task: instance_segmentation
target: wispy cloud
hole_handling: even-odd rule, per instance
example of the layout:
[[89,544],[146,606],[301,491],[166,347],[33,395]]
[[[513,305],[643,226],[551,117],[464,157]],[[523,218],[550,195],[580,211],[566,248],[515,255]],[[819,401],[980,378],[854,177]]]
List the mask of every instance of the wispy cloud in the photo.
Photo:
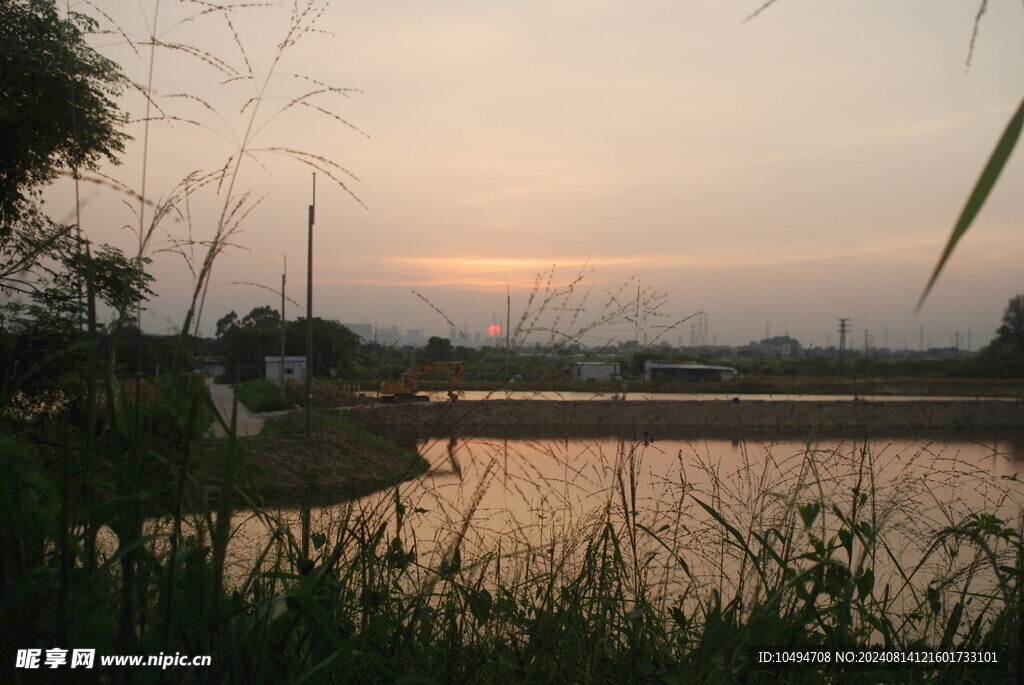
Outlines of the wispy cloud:
[[586,258],[553,256],[548,258],[487,257],[471,256],[429,257],[391,257],[384,260],[408,269],[432,271],[442,270],[458,274],[472,274],[536,272],[553,268],[562,269],[577,269],[585,266],[594,271],[599,271],[603,267],[642,269],[664,267],[711,267],[718,268],[786,265],[845,258],[864,258],[883,257],[897,253],[903,258],[919,253],[929,256],[939,241],[932,237],[898,237],[870,243],[838,248],[811,245],[779,247],[768,247],[761,245],[745,245],[725,247],[699,247],[685,251],[670,251],[614,257],[592,256]]
[[844,136],[837,136],[825,144],[774,155],[744,160],[744,164],[768,164],[816,158],[873,144],[911,141],[929,138],[939,133],[962,126],[968,121],[1005,115],[1012,110],[1012,103],[978,107],[952,116],[930,118],[896,125],[858,131]]

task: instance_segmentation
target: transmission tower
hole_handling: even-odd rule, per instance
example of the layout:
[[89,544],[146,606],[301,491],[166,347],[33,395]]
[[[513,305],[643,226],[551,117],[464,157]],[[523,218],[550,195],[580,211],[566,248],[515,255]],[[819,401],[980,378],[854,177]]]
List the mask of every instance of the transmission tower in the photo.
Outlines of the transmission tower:
[[840,336],[839,349],[839,369],[841,373],[845,373],[846,357],[846,335],[849,329],[848,323],[849,319],[845,318],[839,318],[839,332]]

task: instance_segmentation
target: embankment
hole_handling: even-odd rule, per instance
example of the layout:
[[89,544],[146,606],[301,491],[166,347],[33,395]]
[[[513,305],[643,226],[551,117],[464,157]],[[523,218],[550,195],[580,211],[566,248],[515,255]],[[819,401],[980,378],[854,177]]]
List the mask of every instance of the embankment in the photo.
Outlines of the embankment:
[[872,429],[912,430],[940,428],[950,430],[987,429],[1011,429],[1024,427],[1024,406],[1015,401],[984,400],[848,401],[782,401],[760,400],[736,402],[715,400],[696,401],[556,401],[489,400],[384,406],[351,410],[367,423],[375,426],[426,429],[470,428],[475,426],[548,427],[734,428],[738,427],[784,429],[819,426],[825,430]]

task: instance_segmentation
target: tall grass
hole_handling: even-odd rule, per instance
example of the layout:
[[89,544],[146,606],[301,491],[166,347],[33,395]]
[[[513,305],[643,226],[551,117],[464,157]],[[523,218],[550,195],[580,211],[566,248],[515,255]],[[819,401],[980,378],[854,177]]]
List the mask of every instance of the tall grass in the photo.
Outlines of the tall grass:
[[[294,512],[276,510],[251,499],[239,486],[240,448],[232,417],[218,413],[203,383],[177,369],[128,392],[118,385],[115,357],[100,357],[94,288],[86,281],[88,357],[76,413],[29,420],[0,434],[0,573],[0,648],[3,682],[26,682],[53,674],[14,668],[16,649],[93,648],[100,654],[212,654],[211,667],[90,671],[86,678],[110,681],[279,682],[656,682],[817,681],[850,677],[826,667],[803,671],[756,666],[752,651],[759,646],[914,647],[1000,650],[996,669],[916,666],[898,677],[914,680],[983,681],[1014,675],[1021,607],[1022,543],[1019,521],[1003,520],[997,496],[979,510],[965,510],[940,499],[940,517],[905,529],[896,514],[919,513],[933,489],[910,489],[908,478],[880,485],[875,451],[866,447],[847,453],[818,451],[810,442],[795,463],[749,462],[739,472],[723,473],[710,457],[681,453],[678,476],[659,484],[656,498],[647,492],[644,441],[622,441],[612,454],[601,452],[562,465],[562,496],[540,501],[527,521],[495,531],[485,509],[490,488],[524,488],[495,452],[476,466],[477,454],[447,455],[463,502],[427,539],[416,522],[443,503],[437,494],[415,497],[415,486],[397,487],[382,496],[320,510],[298,536]],[[221,171],[191,176],[160,216],[188,215],[188,198],[197,187],[224,187],[220,216],[200,261],[189,262],[196,280],[183,331],[194,330],[215,258],[229,245],[249,207],[247,195],[233,190],[242,159],[252,152],[252,118],[240,146]],[[560,329],[591,330],[569,295],[537,281],[538,310],[558,312],[550,325],[527,313],[516,331],[548,330],[561,341]],[[637,285],[636,306],[619,305],[616,296],[594,324],[624,316],[640,327],[661,304]],[[314,6],[299,4],[282,51],[310,29]],[[572,509],[571,491],[591,487],[596,501],[589,510]],[[205,451],[216,450],[219,470],[211,481],[201,478]],[[141,229],[140,257],[159,223],[156,216]],[[228,436],[214,443],[205,428],[213,419]],[[171,246],[183,256],[196,246],[183,239]],[[323,161],[281,148],[315,167]],[[696,462],[703,477],[700,487],[688,472]],[[462,477],[472,466],[479,478]]]
[[[998,651],[999,666],[923,665],[869,674],[908,681],[993,682],[1014,674],[1021,587],[1021,523],[1004,515],[1015,485],[951,463],[922,480],[910,464],[891,459],[884,444],[821,450],[811,442],[795,457],[761,456],[753,444],[739,468],[728,468],[697,448],[677,455],[678,467],[658,481],[644,465],[658,445],[627,441],[560,460],[556,487],[513,527],[495,520],[487,496],[492,489],[523,490],[540,478],[504,467],[504,444],[459,455],[459,473],[447,482],[463,504],[444,513],[440,482],[404,486],[377,497],[313,512],[308,556],[302,553],[295,512],[278,512],[250,500],[237,488],[238,448],[229,416],[215,416],[226,429],[216,493],[197,478],[197,443],[207,440],[195,417],[214,410],[204,386],[182,377],[160,380],[135,423],[132,395],[118,399],[109,367],[90,363],[92,396],[84,432],[59,422],[36,427],[47,440],[2,439],[0,515],[6,593],[2,617],[4,654],[20,647],[84,646],[105,654],[212,654],[213,666],[174,673],[174,678],[208,682],[375,682],[409,678],[432,682],[728,682],[773,678],[800,683],[861,677],[829,666],[807,671],[756,665],[757,647],[919,647]],[[945,494],[958,482],[987,493],[972,509]],[[159,680],[162,675],[139,669],[124,677],[111,670],[100,677]],[[525,470],[537,458],[516,447],[511,457]],[[419,523],[434,512],[446,521],[431,531]],[[6,681],[27,677],[5,660]],[[587,495],[588,508],[580,507],[576,492]]]

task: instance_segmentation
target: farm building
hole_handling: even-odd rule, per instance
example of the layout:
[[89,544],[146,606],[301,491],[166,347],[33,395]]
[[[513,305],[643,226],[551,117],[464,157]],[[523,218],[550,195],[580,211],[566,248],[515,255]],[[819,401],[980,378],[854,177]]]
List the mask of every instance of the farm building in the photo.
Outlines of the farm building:
[[[297,382],[303,382],[305,379],[306,363],[306,356],[283,356],[284,364],[284,378]],[[265,378],[274,383],[281,383],[281,377],[282,357],[278,356],[265,356]]]
[[621,380],[620,363],[598,362],[574,362],[568,369],[570,377],[574,380],[594,381]]
[[197,356],[195,360],[195,373],[203,375],[220,376],[225,373],[225,358],[222,356]]
[[736,379],[740,374],[733,368],[690,363],[682,363],[647,361],[644,365],[644,380],[658,382],[674,381],[687,382],[706,382],[729,381]]

